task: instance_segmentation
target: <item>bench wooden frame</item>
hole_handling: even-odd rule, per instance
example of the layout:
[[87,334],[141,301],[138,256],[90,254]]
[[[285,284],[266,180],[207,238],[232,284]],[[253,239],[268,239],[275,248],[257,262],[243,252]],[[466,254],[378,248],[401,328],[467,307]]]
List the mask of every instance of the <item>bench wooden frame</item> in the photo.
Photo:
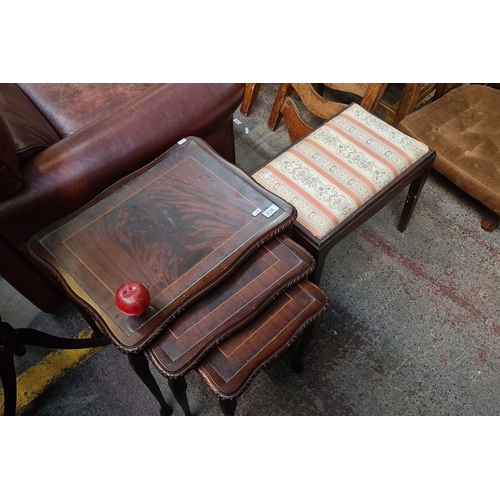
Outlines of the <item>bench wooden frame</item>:
[[[312,254],[316,261],[316,268],[308,279],[315,284],[319,285],[326,258],[331,249],[346,236],[378,212],[409,185],[409,189],[398,227],[399,231],[404,232],[408,225],[409,221],[434,162],[437,153],[430,149],[426,154],[416,161],[337,226],[334,230],[321,240],[315,237],[295,220],[292,230],[292,238]],[[285,149],[261,166],[253,170],[250,174],[252,175],[286,151]],[[295,107],[288,96],[288,103],[281,108],[286,122],[287,108],[291,105]],[[288,149],[293,147],[314,131],[309,127],[308,134],[293,142]],[[343,109],[337,113],[342,113]]]

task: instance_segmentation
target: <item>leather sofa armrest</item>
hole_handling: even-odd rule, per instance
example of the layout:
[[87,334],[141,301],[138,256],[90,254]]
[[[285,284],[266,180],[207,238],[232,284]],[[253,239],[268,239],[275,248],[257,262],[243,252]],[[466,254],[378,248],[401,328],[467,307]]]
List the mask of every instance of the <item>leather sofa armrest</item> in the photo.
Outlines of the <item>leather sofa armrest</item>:
[[[33,234],[78,209],[116,181],[150,162],[179,140],[190,135],[203,137],[211,133],[228,121],[241,102],[244,91],[244,84],[158,84],[145,93],[140,99],[124,106],[47,148],[29,161],[22,170],[27,186],[7,203],[0,206],[0,231],[15,245],[25,244]],[[12,219],[16,221],[15,228],[11,223]]]
[[10,130],[2,116],[0,114],[0,200],[7,199],[16,193],[23,185],[23,180],[19,172],[18,160],[16,146]]

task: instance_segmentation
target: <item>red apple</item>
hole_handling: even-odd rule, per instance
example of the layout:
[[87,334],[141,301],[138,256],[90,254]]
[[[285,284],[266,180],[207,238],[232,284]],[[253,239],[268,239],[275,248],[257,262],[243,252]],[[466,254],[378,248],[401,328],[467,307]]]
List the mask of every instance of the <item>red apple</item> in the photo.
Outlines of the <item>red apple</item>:
[[148,308],[150,304],[150,294],[145,285],[139,282],[132,281],[124,283],[120,286],[115,295],[115,301],[118,308],[124,313],[131,316],[138,316],[144,313]]

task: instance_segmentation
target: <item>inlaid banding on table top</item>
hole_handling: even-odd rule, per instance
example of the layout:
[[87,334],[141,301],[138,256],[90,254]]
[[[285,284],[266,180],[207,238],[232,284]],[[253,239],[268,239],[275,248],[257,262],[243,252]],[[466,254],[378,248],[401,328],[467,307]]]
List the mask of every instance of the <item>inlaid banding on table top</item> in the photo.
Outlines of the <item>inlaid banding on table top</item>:
[[314,267],[314,260],[308,252],[284,235],[279,235],[271,240],[253,254],[222,284],[187,310],[179,318],[169,325],[168,329],[148,348],[148,354],[159,371],[166,376],[177,376],[187,370],[211,346],[234,331],[241,328],[258,314],[276,295],[311,273]]
[[[214,196],[214,174],[191,157],[155,179],[133,195],[126,198],[124,203],[120,202],[100,216],[64,239],[63,243],[72,256],[63,256],[65,263],[77,258],[79,263],[71,269],[71,274],[91,297],[101,293],[100,301],[104,310],[113,321],[121,323],[124,331],[128,332],[125,319],[114,303],[115,290],[125,281],[140,281],[147,286],[152,297],[151,305],[159,312],[177,298],[176,292],[184,293],[190,283],[198,281],[215,267],[225,246],[236,248],[247,243],[254,235],[262,220],[249,216],[258,206],[243,196],[220,177],[215,178],[234,196],[241,199],[229,214],[223,197]],[[184,176],[191,167],[191,161],[196,162],[197,179],[202,177],[201,171],[207,174],[199,186],[189,192],[180,189],[180,184],[185,184]],[[217,216],[210,220],[205,205],[200,205],[197,200],[204,197],[209,200]],[[172,223],[162,216],[165,208],[183,232],[181,240],[177,230],[172,230]],[[151,211],[150,199],[155,199],[156,208]],[[88,270],[96,279],[88,280]],[[102,294],[102,288],[108,291],[107,297]],[[202,194],[203,187],[209,187]],[[176,170],[180,174],[175,178]]]
[[[197,161],[191,157],[185,160],[173,169],[166,172],[124,201],[134,203],[132,207],[128,207],[122,202],[111,208],[104,214],[66,238],[63,243],[113,296],[116,290],[123,282],[124,275],[118,271],[115,276],[109,274],[109,269],[119,263],[119,269],[133,269],[136,274],[132,279],[143,282],[149,289],[153,301],[173,286],[188,272],[193,272],[194,262],[204,268],[205,259],[209,259],[231,238],[236,238],[247,230],[247,226],[256,224],[256,218],[245,221],[246,216],[255,210],[256,205],[244,197],[222,179],[218,178],[233,194],[248,201],[248,205],[229,214],[221,199],[208,195],[215,207],[219,203],[217,210],[221,221],[210,221],[202,218],[207,214],[196,202],[203,195],[198,184],[195,192],[178,194],[178,199],[174,198],[171,190],[165,191],[165,184],[170,182],[174,190],[182,181],[182,173],[176,185],[172,178],[175,170],[185,170],[189,161]],[[96,260],[91,247],[88,254],[82,255],[81,250],[83,246],[93,245],[96,251],[105,251],[107,247],[99,247],[99,241],[120,251],[119,259]],[[198,250],[190,254],[190,260],[185,259],[185,249],[195,249],[199,241],[210,241],[214,244],[210,249],[201,244]],[[180,231],[182,226],[182,238],[190,240],[185,246],[169,247],[175,244]],[[160,212],[151,213],[151,208],[147,202],[149,197],[155,197]],[[196,212],[190,212],[191,220],[182,225],[175,222],[184,217],[188,208]],[[201,164],[197,162],[200,169],[204,169],[209,177],[213,174]],[[147,235],[147,246],[143,244],[144,238],[140,238],[141,232]],[[169,275],[168,270],[181,269],[174,275]],[[133,222],[137,220],[137,227],[130,227]],[[138,261],[147,265],[137,266]],[[166,271],[159,275],[159,269]],[[165,255],[165,249],[171,251]],[[101,276],[106,276],[107,282]]]
[[275,299],[258,318],[224,341],[205,356],[195,368],[216,395],[223,398],[233,398],[238,396],[244,389],[249,382],[269,360],[284,351],[302,330],[307,325],[322,313],[325,309],[327,301],[326,295],[315,285],[307,281],[301,281]]
[[[211,289],[237,266],[239,262],[276,233],[293,222],[297,214],[291,206],[265,190],[234,166],[226,163],[200,141],[192,138],[185,145],[162,157],[140,175],[69,220],[44,233],[37,242],[43,249],[38,255],[58,272],[77,301],[85,303],[101,317],[112,338],[120,338],[122,348],[135,348],[166,325],[184,307]],[[145,314],[132,320],[119,311],[115,303],[115,292],[121,284],[128,281],[139,281],[146,285],[152,298],[150,310]],[[274,205],[279,209],[269,217],[261,214]]]

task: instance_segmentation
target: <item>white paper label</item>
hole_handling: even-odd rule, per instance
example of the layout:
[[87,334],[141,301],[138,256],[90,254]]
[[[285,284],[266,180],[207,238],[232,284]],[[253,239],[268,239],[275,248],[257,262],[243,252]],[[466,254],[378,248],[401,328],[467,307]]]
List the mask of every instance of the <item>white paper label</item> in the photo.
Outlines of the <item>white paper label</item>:
[[273,203],[268,209],[263,212],[263,215],[268,218],[269,218],[275,213],[279,210],[279,207],[274,204]]

